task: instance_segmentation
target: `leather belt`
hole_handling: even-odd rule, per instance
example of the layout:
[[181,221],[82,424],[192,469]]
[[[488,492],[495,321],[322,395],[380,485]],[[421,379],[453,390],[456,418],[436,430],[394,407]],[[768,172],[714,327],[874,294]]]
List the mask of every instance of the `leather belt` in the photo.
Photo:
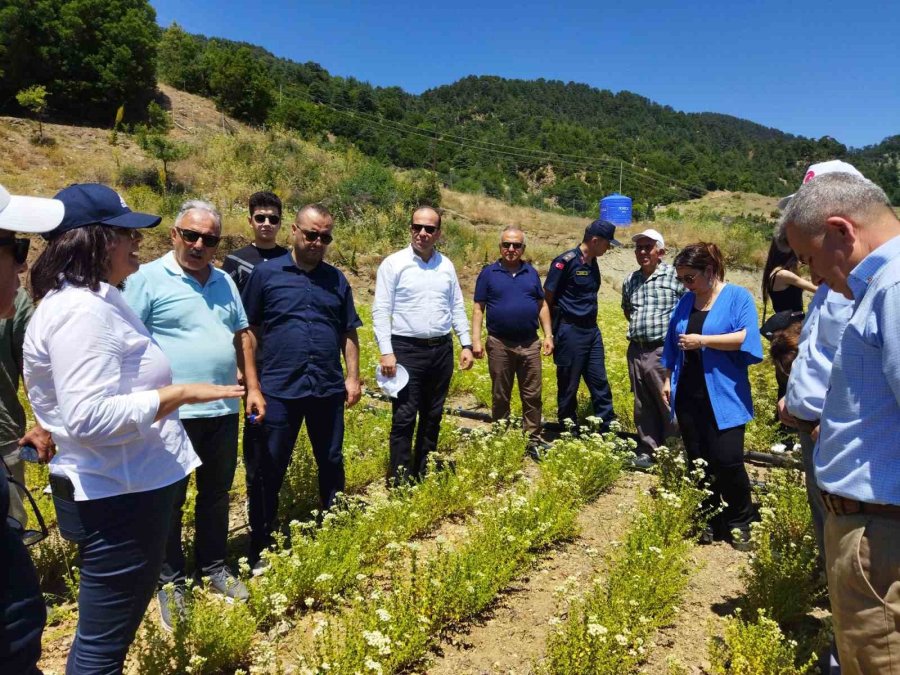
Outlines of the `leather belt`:
[[845,515],[865,514],[874,515],[900,516],[900,506],[889,504],[879,504],[863,502],[822,491],[821,493],[826,510],[831,514],[840,516]]
[[397,341],[417,346],[428,347],[432,347],[441,345],[451,341],[450,333],[445,335],[429,338],[421,338],[406,336],[392,335],[391,338],[392,342]]
[[659,347],[664,345],[664,339],[660,339],[651,341],[646,341],[633,338],[629,341],[642,349],[650,350],[648,349],[655,349]]

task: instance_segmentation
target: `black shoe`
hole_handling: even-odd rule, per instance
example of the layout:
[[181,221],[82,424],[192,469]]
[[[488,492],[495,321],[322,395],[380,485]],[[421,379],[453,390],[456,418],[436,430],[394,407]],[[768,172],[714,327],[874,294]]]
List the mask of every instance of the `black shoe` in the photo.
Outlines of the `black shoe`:
[[526,448],[526,455],[533,460],[539,462],[551,447],[549,443],[539,439],[536,439],[529,442]]
[[715,535],[713,529],[710,527],[705,527],[701,533],[698,539],[698,543],[702,545],[710,545],[714,543],[715,539]]
[[171,585],[167,584],[164,588],[158,590],[157,597],[161,622],[165,630],[169,632],[173,632],[175,622],[184,619],[186,614],[185,607],[185,588],[180,585]]
[[754,546],[751,537],[750,529],[744,530],[739,530],[735,529],[732,533],[730,542],[732,547],[736,550],[742,552],[748,552],[753,550]]

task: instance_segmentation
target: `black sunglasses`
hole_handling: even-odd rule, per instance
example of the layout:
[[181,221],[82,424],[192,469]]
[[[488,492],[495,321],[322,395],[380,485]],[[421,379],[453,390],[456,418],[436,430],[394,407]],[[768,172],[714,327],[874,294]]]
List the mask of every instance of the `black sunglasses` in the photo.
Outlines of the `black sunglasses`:
[[206,235],[191,230],[187,230],[180,228],[175,228],[183,240],[188,243],[195,243],[199,240],[202,240],[204,246],[210,248],[214,248],[220,243],[221,237],[214,235]]
[[268,220],[272,226],[277,226],[281,222],[281,217],[277,215],[261,214],[258,213],[253,215],[253,219],[257,224],[261,224]]
[[411,228],[416,234],[424,230],[427,234],[432,235],[436,233],[440,226],[431,225],[417,224],[412,224]]
[[694,273],[692,274],[687,274],[683,276],[685,277],[680,277],[676,276],[677,281],[683,284],[689,284],[693,283],[695,279],[699,276],[699,273]]
[[30,244],[30,240],[26,238],[2,237],[0,240],[0,246],[13,246],[13,258],[17,264],[23,264],[26,262]]
[[501,248],[511,248],[517,250],[524,248],[524,243],[520,242],[501,242]]
[[319,240],[321,240],[323,244],[327,246],[333,241],[333,237],[331,234],[314,231],[300,230],[303,234],[306,241],[310,243]]

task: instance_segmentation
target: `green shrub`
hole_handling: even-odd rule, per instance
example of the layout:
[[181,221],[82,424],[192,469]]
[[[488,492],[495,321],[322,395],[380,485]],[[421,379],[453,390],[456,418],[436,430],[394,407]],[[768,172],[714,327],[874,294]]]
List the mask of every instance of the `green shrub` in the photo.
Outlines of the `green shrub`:
[[803,675],[814,671],[816,657],[812,656],[806,663],[798,664],[796,659],[797,643],[785,637],[776,621],[766,616],[765,611],[760,611],[755,621],[749,620],[745,621],[740,615],[729,618],[723,639],[714,638],[710,643],[710,656],[712,671],[715,675]]
[[796,471],[774,471],[769,474],[766,492],[761,495],[761,521],[752,525],[751,537],[754,547],[748,566],[741,575],[747,589],[743,601],[751,621],[761,612],[783,627],[790,627],[801,621],[825,595],[826,591],[819,565],[818,552],[802,474]]

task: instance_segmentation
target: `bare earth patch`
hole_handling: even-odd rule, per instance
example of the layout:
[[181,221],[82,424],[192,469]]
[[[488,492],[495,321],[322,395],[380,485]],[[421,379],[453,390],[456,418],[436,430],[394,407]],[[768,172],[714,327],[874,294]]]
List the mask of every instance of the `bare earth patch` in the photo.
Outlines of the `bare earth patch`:
[[581,534],[572,541],[540,559],[534,569],[503,594],[492,608],[478,619],[444,640],[431,660],[423,669],[427,673],[437,675],[496,673],[518,674],[531,672],[533,662],[542,655],[551,626],[550,619],[563,609],[557,589],[571,577],[579,578],[577,589],[582,588],[593,576],[611,542],[620,537],[630,523],[630,515],[641,491],[652,483],[652,478],[644,474],[629,473],[624,475],[611,490],[584,508],[577,519]]

